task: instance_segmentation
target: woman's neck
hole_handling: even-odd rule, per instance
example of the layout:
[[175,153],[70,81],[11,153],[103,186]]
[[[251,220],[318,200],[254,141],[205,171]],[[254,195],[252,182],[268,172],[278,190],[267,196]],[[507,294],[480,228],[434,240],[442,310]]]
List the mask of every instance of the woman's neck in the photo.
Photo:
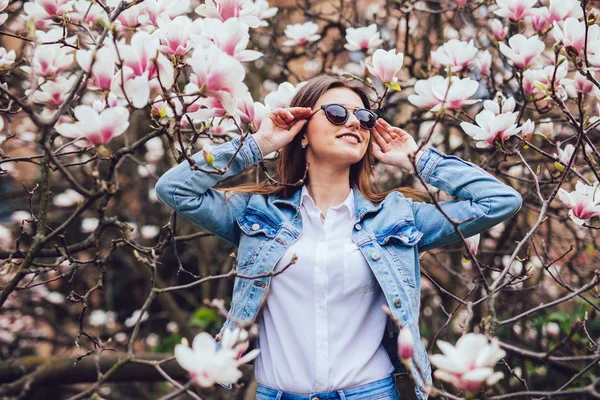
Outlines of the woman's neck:
[[316,206],[321,209],[324,216],[328,208],[341,204],[347,197],[351,189],[349,177],[350,173],[349,168],[337,168],[331,165],[323,166],[318,166],[311,164],[309,168],[309,178],[306,185],[308,191]]

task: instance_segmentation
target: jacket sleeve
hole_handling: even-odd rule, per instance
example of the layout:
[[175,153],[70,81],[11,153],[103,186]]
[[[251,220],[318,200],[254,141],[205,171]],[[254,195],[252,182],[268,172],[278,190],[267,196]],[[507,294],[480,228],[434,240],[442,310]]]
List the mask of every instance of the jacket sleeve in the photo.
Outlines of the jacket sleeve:
[[[187,160],[172,168],[162,175],[158,181],[155,188],[158,199],[169,206],[182,216],[191,222],[224,239],[233,245],[238,246],[239,238],[239,230],[236,226],[236,218],[243,214],[251,195],[243,193],[233,196],[229,195],[227,204],[222,190],[212,189],[218,183],[227,178],[238,174],[247,168],[260,162],[263,158],[260,148],[252,136],[248,134],[243,143],[239,137],[213,148],[214,162],[215,167],[223,168],[235,154],[236,150],[240,148],[225,174],[209,174],[191,169]],[[208,170],[212,168],[204,161],[203,152],[199,151],[192,156],[199,167]]]
[[[470,220],[457,226],[465,238],[478,234],[515,215],[522,206],[522,197],[517,191],[501,182],[490,174],[474,164],[463,160],[456,156],[446,155],[434,148],[428,148],[417,163],[417,170],[425,182],[461,199],[439,202],[440,206],[448,216],[457,221]],[[435,204],[414,201],[412,205],[415,218],[415,227],[423,233],[422,240],[418,243],[420,252],[429,250],[459,241],[460,238],[454,227],[438,209]]]

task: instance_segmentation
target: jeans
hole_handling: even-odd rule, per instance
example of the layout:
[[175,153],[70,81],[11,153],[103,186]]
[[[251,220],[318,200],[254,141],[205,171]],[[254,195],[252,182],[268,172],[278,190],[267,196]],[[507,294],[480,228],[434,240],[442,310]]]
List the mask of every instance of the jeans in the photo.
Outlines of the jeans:
[[299,394],[271,388],[259,384],[256,393],[256,400],[356,400],[399,400],[399,394],[396,388],[394,375],[391,375],[383,379],[346,389],[321,393]]

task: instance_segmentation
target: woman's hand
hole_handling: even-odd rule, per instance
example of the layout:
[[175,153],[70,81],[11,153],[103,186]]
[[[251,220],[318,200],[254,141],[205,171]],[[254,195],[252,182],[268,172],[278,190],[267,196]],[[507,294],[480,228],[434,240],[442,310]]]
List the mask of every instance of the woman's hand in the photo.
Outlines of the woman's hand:
[[272,110],[262,122],[259,130],[253,136],[257,142],[263,154],[266,155],[281,148],[290,143],[307,122],[307,118],[312,114],[311,108],[301,107],[292,107],[288,108],[279,108]]
[[376,141],[372,143],[372,153],[376,159],[385,164],[399,167],[414,173],[414,168],[409,158],[417,152],[418,146],[412,136],[407,132],[399,128],[392,126],[381,118],[378,118],[375,128],[370,131]]

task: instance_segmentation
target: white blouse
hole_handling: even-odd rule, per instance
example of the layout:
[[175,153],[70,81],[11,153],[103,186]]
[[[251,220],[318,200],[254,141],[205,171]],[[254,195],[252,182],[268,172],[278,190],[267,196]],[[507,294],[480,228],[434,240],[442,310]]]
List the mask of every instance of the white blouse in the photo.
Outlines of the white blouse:
[[258,346],[261,351],[255,362],[255,376],[258,383],[276,389],[298,393],[323,392],[344,389],[382,379],[390,375],[394,369],[381,343],[386,323],[386,315],[381,308],[386,302],[383,292],[358,247],[350,237],[355,222],[354,197],[352,190],[342,204],[328,209],[324,223],[321,222],[320,213],[307,189],[303,186],[301,201],[303,231],[298,239],[287,251],[276,266],[275,271],[281,271],[296,253],[297,262],[272,278],[270,289],[258,320],[259,330]]

